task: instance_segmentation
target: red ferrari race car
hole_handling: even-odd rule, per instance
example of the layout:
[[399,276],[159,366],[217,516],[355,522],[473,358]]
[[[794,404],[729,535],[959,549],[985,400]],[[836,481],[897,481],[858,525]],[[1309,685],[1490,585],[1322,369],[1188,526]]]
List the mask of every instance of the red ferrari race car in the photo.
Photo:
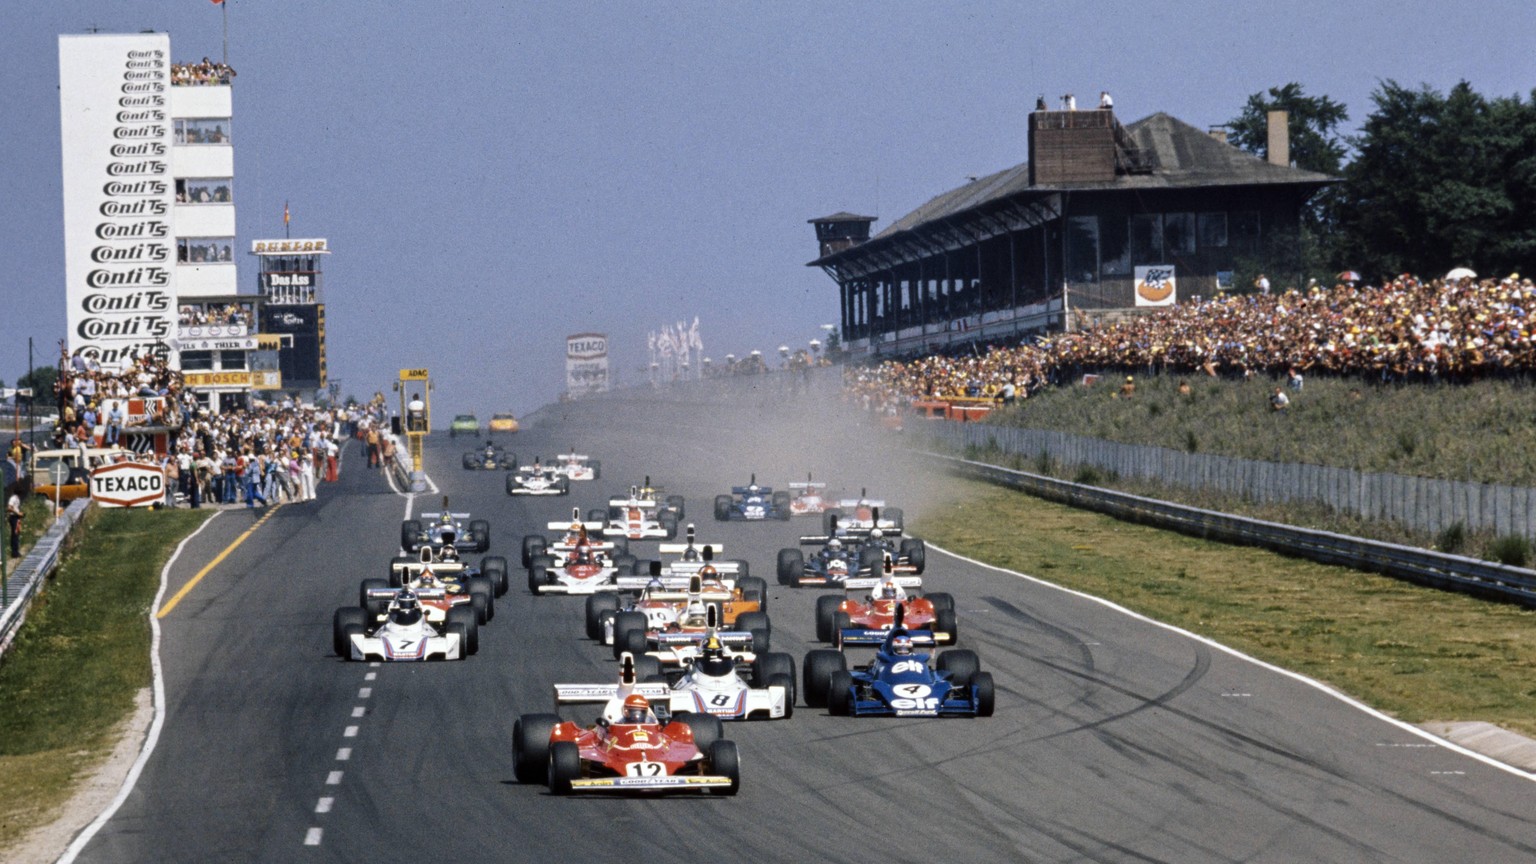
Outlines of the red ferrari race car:
[[574,792],[679,792],[712,791],[734,796],[740,788],[739,760],[735,743],[721,739],[722,723],[716,716],[690,713],[673,718],[667,708],[671,692],[665,681],[639,682],[633,655],[622,657],[618,684],[555,684],[555,704],[602,703],[604,708],[594,724],[584,727],[553,714],[523,714],[515,721],[513,732],[514,773],[519,783],[547,782],[553,795],[565,795]]
[[932,631],[934,644],[952,646],[958,641],[958,624],[951,594],[938,592],[917,596],[908,593],[908,589],[921,589],[921,577],[896,575],[888,571],[890,559],[886,557],[888,572],[881,577],[848,579],[844,582],[846,597],[831,595],[818,597],[816,609],[816,629],[818,639],[838,646],[879,645],[896,624],[898,607],[902,607],[906,629],[913,631]]

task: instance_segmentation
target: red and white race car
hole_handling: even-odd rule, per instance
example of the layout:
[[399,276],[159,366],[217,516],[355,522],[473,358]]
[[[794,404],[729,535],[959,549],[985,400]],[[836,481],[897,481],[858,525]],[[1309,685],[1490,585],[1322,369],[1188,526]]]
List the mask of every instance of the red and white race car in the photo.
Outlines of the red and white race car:
[[854,531],[867,531],[878,528],[888,533],[902,533],[905,516],[900,508],[887,507],[885,500],[868,498],[865,490],[861,489],[860,496],[856,498],[844,498],[830,503],[822,510],[823,534],[832,534],[835,526]]
[[693,712],[674,719],[669,710],[671,688],[664,682],[639,682],[635,658],[624,655],[618,684],[555,684],[555,706],[594,702],[604,706],[595,723],[586,726],[562,720],[558,714],[523,714],[515,722],[513,732],[514,774],[521,783],[546,782],[554,795],[585,791],[616,792],[679,792],[712,791],[734,796],[740,788],[739,760],[735,743],[721,739],[722,727],[719,717]]
[[639,486],[632,486],[628,496],[610,499],[606,511],[594,510],[589,515],[590,521],[602,521],[604,538],[625,537],[630,540],[661,539],[671,540],[676,537],[685,502],[682,496],[658,497],[658,490],[646,490]]
[[823,482],[815,482],[808,473],[806,482],[795,482],[786,484],[791,493],[790,509],[792,515],[820,514],[829,506],[826,495],[827,484]]
[[885,575],[871,578],[851,578],[844,581],[846,596],[828,595],[817,598],[816,615],[817,638],[838,646],[879,645],[898,621],[905,621],[904,627],[913,631],[931,631],[934,644],[954,646],[958,639],[958,627],[952,596],[947,593],[911,594],[908,590],[921,590],[922,577],[897,575],[891,571],[890,559],[887,555]]

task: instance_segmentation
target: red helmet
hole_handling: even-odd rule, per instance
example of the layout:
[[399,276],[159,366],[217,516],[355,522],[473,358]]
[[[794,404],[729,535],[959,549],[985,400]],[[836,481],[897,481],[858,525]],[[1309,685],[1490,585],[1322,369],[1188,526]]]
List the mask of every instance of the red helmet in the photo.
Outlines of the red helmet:
[[643,723],[649,718],[650,706],[648,699],[639,693],[629,695],[624,701],[622,723]]

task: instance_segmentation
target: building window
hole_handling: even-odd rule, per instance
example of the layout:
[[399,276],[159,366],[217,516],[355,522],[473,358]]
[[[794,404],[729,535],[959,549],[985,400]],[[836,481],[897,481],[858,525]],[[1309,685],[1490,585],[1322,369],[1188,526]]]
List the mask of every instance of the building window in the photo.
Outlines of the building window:
[[182,371],[208,371],[213,369],[213,351],[182,351],[180,357]]
[[221,370],[247,370],[247,352],[234,350],[226,350],[220,352],[220,358]]
[[1258,211],[1249,210],[1232,212],[1229,217],[1230,245],[1242,252],[1254,252],[1258,250],[1260,238],[1260,220]]
[[1219,248],[1228,246],[1228,230],[1227,213],[1219,212],[1201,212],[1198,217],[1199,243],[1201,248]]
[[216,237],[214,238],[178,238],[178,264],[234,263],[232,251],[234,237]]
[[1126,219],[1110,218],[1102,221],[1100,228],[1100,267],[1102,277],[1129,276],[1132,272],[1128,227]]
[[1164,215],[1164,241],[1166,254],[1170,256],[1193,255],[1196,248],[1196,221],[1194,213],[1170,213]]
[[231,118],[206,118],[204,119],[176,119],[174,129],[175,143],[181,145],[230,144]]
[[232,178],[185,178],[176,180],[176,201],[181,204],[232,203]]
[[1163,227],[1162,214],[1137,214],[1130,218],[1131,255],[1134,265],[1163,264]]
[[1097,283],[1099,278],[1099,256],[1100,252],[1099,229],[1099,221],[1097,216],[1076,216],[1068,218],[1067,253],[1067,277],[1069,281],[1084,283]]

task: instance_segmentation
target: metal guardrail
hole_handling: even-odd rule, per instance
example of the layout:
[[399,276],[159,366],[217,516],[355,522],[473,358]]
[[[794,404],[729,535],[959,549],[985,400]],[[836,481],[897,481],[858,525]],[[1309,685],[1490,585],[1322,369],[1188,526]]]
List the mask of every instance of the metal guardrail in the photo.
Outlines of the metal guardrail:
[[8,580],[10,602],[0,613],[0,656],[9,648],[24,619],[30,603],[56,568],[63,545],[90,504],[89,499],[81,498],[71,503],[49,529],[37,540],[29,553],[18,564]]
[[944,465],[954,474],[1025,491],[1044,498],[1199,537],[1267,548],[1281,553],[1383,574],[1423,585],[1536,608],[1536,571],[1460,556],[1205,510],[926,451],[915,452]]

